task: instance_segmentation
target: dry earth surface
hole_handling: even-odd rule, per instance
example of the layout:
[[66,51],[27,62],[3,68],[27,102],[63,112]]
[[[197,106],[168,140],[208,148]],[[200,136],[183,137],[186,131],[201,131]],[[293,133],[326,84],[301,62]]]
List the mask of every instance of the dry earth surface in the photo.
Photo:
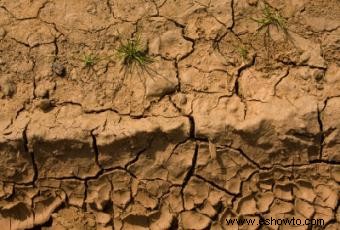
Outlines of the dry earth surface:
[[[153,229],[238,229],[236,225],[227,227],[226,218],[316,218],[325,220],[325,226],[239,226],[240,229],[340,229],[339,185],[340,181],[340,0],[268,0],[267,3],[285,19],[286,30],[269,24],[267,35],[253,19],[263,18],[264,1],[253,0],[0,0],[0,229]],[[144,68],[125,69],[123,62],[112,56],[121,42],[138,35],[153,61]],[[102,58],[92,66],[84,66],[83,55],[91,53]]]

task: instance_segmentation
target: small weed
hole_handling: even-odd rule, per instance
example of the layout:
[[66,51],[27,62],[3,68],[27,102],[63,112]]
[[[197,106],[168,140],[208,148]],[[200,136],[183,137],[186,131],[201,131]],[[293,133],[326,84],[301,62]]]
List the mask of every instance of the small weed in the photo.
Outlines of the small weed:
[[289,39],[289,35],[287,27],[285,18],[282,17],[278,11],[273,8],[265,2],[264,7],[262,11],[263,13],[263,17],[258,19],[250,18],[254,21],[258,23],[259,27],[257,28],[257,32],[254,34],[256,35],[263,30],[264,30],[264,34],[263,38],[264,42],[264,46],[266,50],[267,54],[267,58],[268,62],[270,60],[271,50],[275,43],[272,37],[271,38],[270,28],[271,26],[275,26],[279,32],[280,29],[284,34],[285,35],[285,39]]
[[263,17],[258,19],[250,18],[255,21],[259,24],[259,29],[258,27],[257,31],[260,31],[265,28],[268,31],[270,25],[274,25],[277,29],[281,29],[282,30],[286,33],[287,32],[286,21],[280,14],[266,3],[263,9]]
[[95,65],[99,62],[105,60],[109,60],[113,55],[106,56],[102,57],[100,57],[97,55],[95,55],[91,53],[87,54],[84,54],[83,58],[80,60],[83,62],[84,66],[90,68],[88,67],[93,67]]
[[128,39],[126,43],[121,43],[118,49],[117,48],[117,53],[118,57],[122,60],[124,65],[130,68],[136,65],[143,67],[153,61],[152,59],[142,47],[141,42],[139,37],[136,38]]
[[248,58],[249,52],[247,48],[243,46],[240,46],[236,47],[237,52],[239,53],[243,60],[247,60]]
[[83,58],[83,62],[85,67],[92,67],[97,63],[99,58],[96,56],[92,54],[85,54]]

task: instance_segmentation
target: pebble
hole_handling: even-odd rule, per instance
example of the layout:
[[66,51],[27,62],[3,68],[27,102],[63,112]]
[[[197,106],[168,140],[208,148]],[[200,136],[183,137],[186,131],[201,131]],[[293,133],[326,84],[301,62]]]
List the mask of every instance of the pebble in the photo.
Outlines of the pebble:
[[63,64],[62,64],[59,62],[54,62],[52,66],[53,72],[57,74],[59,76],[64,76],[66,73],[66,69]]
[[38,106],[42,111],[47,112],[52,108],[52,104],[50,100],[48,99],[43,99],[39,102]]
[[315,80],[317,81],[321,81],[322,80],[324,76],[324,72],[321,70],[317,71],[316,71],[314,75]]

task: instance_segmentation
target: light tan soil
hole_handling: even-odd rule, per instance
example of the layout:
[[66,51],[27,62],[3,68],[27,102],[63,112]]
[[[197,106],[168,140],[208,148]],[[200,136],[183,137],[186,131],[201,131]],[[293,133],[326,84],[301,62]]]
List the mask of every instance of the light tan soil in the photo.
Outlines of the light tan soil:
[[[326,226],[239,226],[239,229],[340,229],[340,4],[340,0],[267,0],[268,4],[286,19],[287,33],[273,25],[269,26],[269,37],[262,32],[257,33],[258,23],[251,19],[261,19],[264,2],[260,0],[11,0],[0,0],[0,229],[131,229],[238,229],[237,225],[227,226],[227,218],[323,218]],[[143,45],[154,60],[143,69],[138,68],[128,71],[114,54],[120,43],[138,34]],[[91,53],[104,58],[91,67],[84,66],[82,55]]]

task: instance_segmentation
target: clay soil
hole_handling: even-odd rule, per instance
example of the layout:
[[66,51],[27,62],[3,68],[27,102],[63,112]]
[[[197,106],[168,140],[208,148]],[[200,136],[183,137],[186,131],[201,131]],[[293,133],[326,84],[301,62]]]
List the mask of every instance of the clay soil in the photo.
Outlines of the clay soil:
[[[340,230],[340,0],[179,0],[0,0],[0,229],[56,229],[60,230],[105,229],[149,229],[153,230],[170,229],[319,229]],[[128,40],[140,37],[142,53],[151,56],[152,62],[130,68],[116,54],[117,49]],[[294,218],[303,222],[307,219],[322,219],[324,224],[295,226],[291,225],[227,225],[229,218],[243,219]],[[261,27],[266,7],[276,19]],[[84,56],[91,57],[95,60],[86,66]]]

